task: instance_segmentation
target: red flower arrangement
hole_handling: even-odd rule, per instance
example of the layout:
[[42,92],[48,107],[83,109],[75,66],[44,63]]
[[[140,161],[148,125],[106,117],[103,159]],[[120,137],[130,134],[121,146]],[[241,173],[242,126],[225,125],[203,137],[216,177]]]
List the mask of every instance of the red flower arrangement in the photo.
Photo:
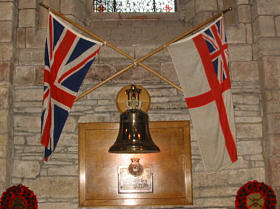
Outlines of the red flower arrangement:
[[34,193],[26,187],[20,184],[19,185],[10,187],[4,192],[3,193],[1,199],[1,209],[38,209],[38,204],[37,199]]
[[263,183],[259,183],[259,182],[255,180],[256,181],[250,181],[244,185],[238,190],[235,201],[236,209],[248,209],[252,208],[257,209],[275,209],[277,201],[274,192],[271,187]]

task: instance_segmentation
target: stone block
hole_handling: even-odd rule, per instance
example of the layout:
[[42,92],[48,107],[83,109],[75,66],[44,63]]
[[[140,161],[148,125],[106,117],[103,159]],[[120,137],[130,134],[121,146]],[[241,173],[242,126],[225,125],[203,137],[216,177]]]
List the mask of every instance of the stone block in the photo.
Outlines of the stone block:
[[[147,64],[148,63],[156,63],[168,61],[172,61],[171,60],[168,50],[163,50],[156,53],[151,56],[147,57],[143,63]],[[143,45],[140,47],[136,47],[135,50],[135,54],[137,58],[138,59],[143,57],[147,55],[151,52],[158,48],[159,46],[160,45],[152,44],[145,44],[147,45]],[[161,34],[160,32],[159,34]],[[173,37],[174,39],[174,36]]]
[[6,159],[0,159],[0,174],[1,172],[0,181],[0,185],[3,184],[5,185],[6,183],[6,177],[7,173],[6,169],[7,163]]
[[6,110],[0,110],[0,133],[7,133],[8,131],[9,124],[8,123],[9,112]]
[[206,208],[210,209],[209,206],[210,205],[215,207],[211,209],[221,209],[221,207],[224,207],[229,208],[234,205],[233,202],[234,204],[235,197],[218,197],[220,198],[214,197],[216,198],[212,197],[214,198],[199,198],[194,200],[194,204],[197,205],[198,205],[202,208]]
[[88,115],[90,114],[83,115],[80,117],[78,122],[80,123],[89,122],[110,122],[115,121],[115,122],[119,120],[119,116],[118,118],[114,120],[110,114],[106,113],[95,113],[93,114],[92,114]]
[[238,156],[245,155],[252,155],[261,154],[263,150],[262,151],[262,147],[261,140],[257,141],[239,141],[237,144],[237,146]]
[[77,1],[69,0],[61,0],[61,12],[64,14],[73,14],[75,9],[75,5]]
[[20,48],[25,48],[26,46],[26,28],[17,28],[17,47]]
[[15,9],[14,3],[10,2],[0,2],[0,19],[1,21],[5,20],[9,20],[10,21],[14,19],[14,15]]
[[[39,102],[35,104],[35,102],[21,102],[16,104],[18,105],[13,109],[14,111],[14,113],[19,114],[19,113],[23,114],[27,113],[32,114],[37,113],[35,114],[40,114],[42,110],[42,102]],[[43,98],[43,95],[42,96]]]
[[36,2],[37,4],[36,0],[20,0],[18,3],[19,10],[20,9],[35,9],[36,7]]
[[246,29],[244,24],[240,24],[237,26],[229,26],[226,31],[228,43],[230,44],[241,43],[246,43]]
[[41,122],[40,117],[36,116],[28,116],[16,115],[14,118],[14,127],[15,131],[22,132],[26,132],[28,131],[30,133],[35,132],[40,132],[41,128]]
[[44,8],[40,6],[39,9],[39,28],[47,28],[48,24],[48,10],[47,10]]
[[251,9],[252,21],[254,21],[258,15],[257,6],[257,2],[256,1],[252,1],[251,5]]
[[278,186],[279,187],[272,185],[271,185],[274,191],[277,198],[277,202],[279,206],[280,198],[280,187]]
[[77,198],[78,196],[78,182],[77,177],[67,177],[65,176],[61,177],[57,177],[51,176],[53,177],[41,177],[34,180],[29,179],[25,179],[23,180],[23,184],[33,190],[36,195],[38,199],[45,198],[52,198],[56,199],[63,198]]
[[[92,112],[93,108],[91,107],[96,106],[97,102],[96,100],[94,101],[93,102],[91,106],[85,105],[87,106],[80,104],[75,104],[75,102],[71,110],[73,116],[74,115],[78,115],[80,116],[82,112],[88,112],[86,113]],[[103,105],[105,104],[100,104]]]
[[[149,72],[145,69],[137,66],[138,67],[133,67],[123,73],[119,76],[114,79],[117,81],[121,81],[132,82],[136,80],[140,81],[138,82],[149,81],[160,81],[160,79],[156,76]],[[157,72],[161,71],[160,70],[160,64],[150,64],[150,63],[146,65],[148,66]],[[127,64],[118,64],[120,65],[116,65],[116,69],[118,69],[118,71],[127,67],[129,65]]]
[[38,85],[42,86],[44,82],[44,68],[46,67],[42,66],[36,66],[35,71],[35,77],[36,75],[35,79],[35,83]]
[[275,17],[275,21],[276,31],[277,36],[280,36],[280,16],[276,16],[278,17]]
[[[65,0],[61,0],[61,12],[64,14],[71,14],[75,16],[77,18],[83,18],[87,16],[89,14],[88,11],[85,10],[88,9],[85,2],[81,1],[71,0],[73,1]],[[91,12],[90,10],[89,12]]]
[[[108,47],[103,47],[100,52],[99,55],[99,60],[98,58],[99,63],[111,64],[129,62],[129,60],[119,53],[112,49]],[[123,48],[125,47],[119,47],[121,50],[128,54],[133,54],[133,48],[131,47]],[[97,64],[97,62],[94,63]]]
[[201,13],[197,13],[193,19],[193,25],[198,25],[202,23],[202,22],[207,20],[208,19],[213,16],[212,12],[199,12]]
[[14,135],[14,144],[17,145],[24,145],[25,143],[25,138],[22,136],[20,136]]
[[240,62],[236,61],[238,62],[232,62],[230,66],[231,72],[231,77],[233,81],[251,82],[258,81],[259,79],[258,63],[255,61]]
[[273,157],[273,156],[277,156],[278,153],[280,153],[280,135],[272,134],[268,137],[270,140],[270,145],[269,143],[270,148],[267,150],[270,150],[270,153],[267,153],[267,155]]
[[41,136],[41,134],[31,134],[33,135],[25,136],[25,140],[26,139],[24,142],[26,141],[26,145],[36,146],[40,145],[41,147],[41,140],[40,142]]
[[95,100],[93,99],[115,99],[115,98],[117,94],[121,89],[123,87],[117,86],[119,87],[110,86],[112,85],[106,85],[108,86],[103,86],[99,88],[98,88],[93,92],[92,93],[87,95],[87,98],[91,100],[91,99]]
[[235,25],[237,24],[236,20],[237,20],[236,18],[237,14],[236,16],[237,10],[235,0],[224,0],[223,3],[223,9],[229,9],[227,8],[232,7],[233,9],[233,11],[225,13],[224,16],[224,22],[225,26]]
[[116,106],[98,106],[94,108],[94,111],[98,113],[111,112],[116,112],[117,110]]
[[41,146],[24,146],[24,148],[23,152],[30,155],[31,153],[35,155],[39,153],[40,153],[40,154],[44,152],[45,148],[44,150],[44,146],[40,145]]
[[[46,5],[48,5],[52,8],[58,11],[60,10],[60,0],[43,0],[39,1]],[[47,11],[46,8],[45,10]]]
[[250,5],[239,5],[238,8],[238,19],[240,23],[250,23],[251,21],[251,10]]
[[35,67],[33,66],[17,66],[15,70],[15,82],[16,84],[33,83],[35,79]]
[[275,36],[275,32],[274,17],[272,16],[258,16],[254,22],[253,23],[254,39],[255,43],[260,37],[268,37]]
[[234,104],[243,104],[250,105],[259,104],[260,102],[260,96],[258,95],[254,95],[238,94],[239,95],[235,94],[234,94],[233,96],[233,100]]
[[268,90],[264,92],[265,97],[264,98],[266,105],[264,109],[265,113],[278,113],[280,112],[279,108],[280,100],[280,91],[277,90],[269,91]]
[[45,47],[45,43],[47,31],[44,27],[44,29],[39,29],[35,30],[34,28],[27,28],[26,31],[26,47],[29,48],[39,48],[43,49]]
[[243,116],[239,117],[235,117],[235,123],[261,123],[262,121],[262,117],[260,116],[254,116],[256,117],[251,116],[249,117]]
[[98,81],[102,81],[108,78],[116,72],[114,65],[104,64],[93,64],[91,68],[87,74],[84,81],[84,85],[86,83],[92,83]]
[[252,47],[249,45],[240,45],[234,44],[236,45],[229,45],[229,60],[232,61],[248,61],[252,60]]
[[215,0],[206,0],[208,1],[200,0],[196,0],[195,3],[196,13],[198,13],[202,11],[216,11],[217,9],[217,1]]
[[39,174],[40,170],[40,166],[38,161],[28,161],[14,160],[13,169],[13,177],[17,177],[32,178],[36,178]]
[[73,164],[70,162],[73,162],[78,159],[78,155],[76,152],[75,154],[68,152],[54,152],[52,156],[51,155],[51,160],[56,166],[57,162],[61,162],[58,164],[65,164],[65,161],[69,163],[69,164]]
[[38,208],[43,209],[52,209],[56,208],[61,209],[77,209],[78,207],[77,203],[72,203],[68,201],[69,202],[50,202],[52,203],[46,202],[39,202],[38,204]]
[[[231,169],[243,169],[250,168],[250,161],[244,159],[243,156],[238,155],[238,160],[231,165]],[[239,152],[238,148],[237,146],[237,149]]]
[[5,158],[7,157],[8,149],[7,145],[8,143],[8,134],[0,134],[0,158]]
[[16,88],[15,91],[15,101],[20,102],[33,101],[37,101],[41,102],[42,101],[43,89],[44,88],[29,87],[31,88]]
[[77,176],[78,174],[78,165],[69,165],[71,166],[65,165],[67,166],[60,166],[59,169],[56,167],[54,167],[48,168],[48,175],[51,176]]
[[279,113],[275,113],[273,114],[268,114],[266,115],[267,125],[266,133],[271,134],[280,134],[279,126],[280,124],[280,115]]
[[271,178],[272,183],[273,181],[273,185],[279,187],[280,185],[279,177],[280,175],[280,157],[276,155],[271,157],[270,157],[271,173],[270,172]]
[[206,187],[213,187],[230,186],[230,185],[234,186],[239,185],[241,186],[248,181],[254,179],[263,182],[265,178],[265,175],[264,168],[255,168],[249,169],[245,168],[247,169],[226,170],[221,171],[216,173],[210,173],[210,174],[205,172],[201,173],[194,173],[193,176],[193,188]]
[[177,90],[174,88],[167,88],[161,87],[163,88],[147,88],[148,91],[152,98],[153,97],[157,97],[169,95],[171,96],[172,95],[177,95],[177,91],[176,93]]
[[217,0],[218,8],[218,10],[223,10],[224,8],[224,0]]
[[264,159],[264,158],[263,154],[258,154],[260,155],[251,155],[249,159],[253,161],[263,161]]
[[263,135],[262,130],[262,125],[261,123],[251,124],[245,124],[241,123],[243,124],[236,124],[236,132],[237,138],[242,139],[259,138],[261,138]]
[[173,96],[163,97],[153,97],[152,99],[153,103],[157,104],[156,103],[164,104],[174,102],[178,102],[186,104],[185,103],[184,99],[183,101],[182,98],[179,96],[175,96],[171,95]]
[[10,78],[9,75],[10,77],[10,71],[12,71],[10,62],[1,62],[0,60],[0,82],[8,82]]
[[149,115],[150,121],[162,121],[179,120],[190,120],[190,116],[188,114],[187,109],[183,110],[185,111],[180,111],[180,113],[174,113],[170,114],[170,112],[168,111],[169,113],[165,113],[168,112],[165,110],[161,111],[155,110],[157,111],[150,111]]
[[19,27],[35,27],[36,17],[35,19],[36,15],[35,17],[36,13],[36,10],[34,9],[21,9],[23,10],[19,10],[19,24],[18,22]]
[[20,49],[18,50],[19,56],[18,54],[19,64],[26,65],[43,65],[44,61],[44,52],[46,52],[42,49],[36,48],[32,49],[28,48],[30,49]]
[[256,0],[257,8],[257,14],[260,15],[279,15],[280,7],[280,0]]
[[[61,137],[59,141],[59,146],[63,147],[70,146],[77,146],[78,144],[77,135],[73,134],[69,134],[64,132],[62,132]],[[27,140],[30,141],[31,144],[31,140]]]
[[252,27],[252,25],[250,24],[246,24],[245,28],[246,26],[246,39],[248,44],[252,44],[253,42]]
[[12,43],[0,43],[0,62],[3,61],[10,61],[13,55],[13,47]]
[[9,107],[9,88],[7,87],[1,87],[0,85],[0,109],[8,109]]
[[195,14],[195,4],[194,0],[190,0],[192,1],[187,1],[184,5],[184,9],[186,14],[187,14],[189,15],[185,15],[185,21],[188,22]]
[[0,22],[0,29],[1,27],[0,34],[0,42],[11,42],[13,38],[13,36],[12,29],[13,31],[12,25],[13,27],[12,22],[8,21],[2,21],[4,22]]
[[63,131],[67,132],[71,132],[75,131],[77,127],[77,123],[76,118],[69,116],[68,116],[67,120],[63,129]]
[[245,4],[249,4],[249,0],[236,0],[237,5]]
[[280,56],[266,56],[268,57],[263,57],[262,62],[262,69],[260,69],[264,74],[263,73],[264,77],[263,78],[265,87],[270,89],[273,88],[279,88],[280,84],[279,76],[280,70]]

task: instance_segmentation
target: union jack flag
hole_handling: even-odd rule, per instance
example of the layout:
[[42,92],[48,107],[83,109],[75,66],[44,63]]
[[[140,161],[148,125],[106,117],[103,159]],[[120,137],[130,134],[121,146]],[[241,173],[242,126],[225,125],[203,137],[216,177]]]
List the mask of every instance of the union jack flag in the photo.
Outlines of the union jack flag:
[[44,81],[44,91],[42,104],[41,127],[41,131],[42,135],[41,142],[45,147],[45,159],[47,162],[48,158],[55,149],[61,134],[71,108],[77,95],[77,93],[89,69],[100,49],[102,44],[84,37],[71,30],[60,20],[56,16],[50,12],[48,19],[48,29],[45,47],[45,58]]
[[186,103],[191,116],[194,129],[198,138],[198,142],[201,152],[203,162],[206,168],[210,171],[216,171],[227,167],[237,160],[237,151],[235,141],[235,129],[233,105],[232,100],[230,79],[228,63],[228,46],[223,25],[223,18],[221,17],[209,25],[203,30],[189,37],[170,45],[168,49],[170,53],[177,73],[179,81],[184,93]]
[[223,19],[221,19],[218,21],[209,28],[202,33],[202,36],[204,40],[205,40],[210,54],[210,58],[214,67],[217,78],[220,84],[222,84],[225,79],[229,78],[228,57],[228,46],[224,29],[223,24]]

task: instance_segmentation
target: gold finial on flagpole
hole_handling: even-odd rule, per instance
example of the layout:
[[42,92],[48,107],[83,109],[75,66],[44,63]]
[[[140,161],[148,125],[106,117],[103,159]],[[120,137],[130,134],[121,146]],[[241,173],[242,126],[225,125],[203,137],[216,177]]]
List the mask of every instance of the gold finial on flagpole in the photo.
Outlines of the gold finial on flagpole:
[[222,11],[223,15],[224,14],[228,12],[233,10],[233,8],[231,7],[228,8]]

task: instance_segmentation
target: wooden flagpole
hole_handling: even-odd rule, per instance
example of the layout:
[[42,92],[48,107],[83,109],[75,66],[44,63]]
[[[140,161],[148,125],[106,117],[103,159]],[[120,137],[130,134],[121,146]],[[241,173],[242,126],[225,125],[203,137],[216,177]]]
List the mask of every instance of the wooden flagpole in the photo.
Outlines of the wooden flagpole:
[[108,78],[89,89],[78,96],[76,97],[75,101],[78,101],[80,99],[93,91],[106,83],[129,69],[138,64],[142,67],[149,71],[180,91],[182,91],[182,88],[181,88],[163,76],[141,62],[169,46],[171,44],[181,39],[197,30],[202,27],[213,21],[225,13],[232,10],[232,7],[229,8],[223,11],[223,12],[212,17],[203,22],[190,30],[184,33],[173,39],[167,43],[153,50],[149,53],[141,58],[137,60],[125,52],[111,44],[107,42],[103,39],[95,34],[89,31],[80,25],[53,9],[47,6],[42,3],[40,3],[41,6],[49,10],[53,13],[76,27],[99,41],[103,43],[107,46],[111,48],[134,62],[135,63],[131,64],[117,72]]
[[103,85],[114,78],[128,70],[134,66],[138,64],[141,64],[141,66],[160,78],[168,83],[180,91],[182,91],[182,89],[178,86],[151,68],[142,63],[138,63],[140,62],[125,52],[111,44],[107,42],[103,39],[95,34],[89,31],[80,25],[71,20],[55,10],[47,6],[42,3],[40,3],[41,6],[49,10],[53,13],[69,23],[73,25],[82,31],[86,33],[92,37],[103,43],[107,46],[111,48],[121,54],[134,62],[134,63],[122,69],[103,81],[99,83],[95,86],[87,90],[78,96],[76,97],[75,101],[77,101],[83,97],[90,93],[99,87]]

